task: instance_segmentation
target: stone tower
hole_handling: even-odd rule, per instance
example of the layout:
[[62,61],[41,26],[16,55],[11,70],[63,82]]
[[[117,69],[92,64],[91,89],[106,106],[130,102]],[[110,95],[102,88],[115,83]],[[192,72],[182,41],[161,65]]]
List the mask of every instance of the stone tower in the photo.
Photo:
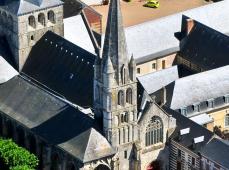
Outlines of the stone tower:
[[[94,107],[97,118],[103,119],[103,128],[104,134],[108,140],[112,145],[117,148],[123,157],[124,157],[130,154],[130,149],[132,146],[134,141],[138,141],[139,137],[137,121],[137,94],[136,71],[136,64],[133,57],[129,57],[127,50],[124,30],[122,22],[122,18],[119,0],[111,0],[110,4],[106,30],[105,37],[102,59],[98,58],[95,63],[95,70],[94,93]],[[123,169],[127,169],[125,166]]]
[[7,40],[13,55],[13,58],[15,65],[20,72],[28,56],[31,49],[36,42],[49,30],[50,30],[61,36],[64,34],[63,27],[63,3],[59,0],[1,0],[0,5],[0,36],[6,36]]

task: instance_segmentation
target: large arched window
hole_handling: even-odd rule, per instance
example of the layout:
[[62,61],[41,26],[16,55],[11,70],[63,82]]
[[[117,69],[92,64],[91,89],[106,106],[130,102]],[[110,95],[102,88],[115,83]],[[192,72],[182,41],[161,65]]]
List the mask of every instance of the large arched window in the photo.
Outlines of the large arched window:
[[34,29],[36,27],[35,18],[34,16],[29,16],[28,20],[29,26],[33,27]]
[[153,117],[152,117],[146,129],[145,139],[145,143],[147,147],[148,146],[161,142],[163,142],[163,126],[162,122],[160,118],[156,116],[155,116]]
[[130,88],[128,88],[126,92],[126,102],[130,104],[132,104],[132,89]]
[[118,105],[120,105],[124,106],[124,93],[121,89],[118,93]]
[[48,20],[53,23],[55,23],[55,13],[53,11],[49,11],[48,14]]
[[40,13],[38,16],[38,21],[41,25],[45,26],[45,17],[44,13]]
[[226,114],[225,119],[225,127],[229,127],[229,114]]

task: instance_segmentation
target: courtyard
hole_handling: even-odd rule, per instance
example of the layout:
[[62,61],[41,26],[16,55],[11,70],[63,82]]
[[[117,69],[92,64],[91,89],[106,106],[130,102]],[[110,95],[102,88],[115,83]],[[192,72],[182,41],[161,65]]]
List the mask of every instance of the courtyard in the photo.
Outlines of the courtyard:
[[[150,20],[159,18],[179,12],[194,8],[211,3],[204,0],[159,0],[160,6],[160,7],[156,9],[152,8],[144,7],[142,6],[147,2],[143,0],[133,0],[130,2],[121,1],[121,6],[124,26],[126,27],[134,25],[145,22]],[[103,16],[102,20],[103,26],[103,33],[105,30],[106,23],[108,11],[108,5],[102,5],[100,6],[93,6],[93,8]]]

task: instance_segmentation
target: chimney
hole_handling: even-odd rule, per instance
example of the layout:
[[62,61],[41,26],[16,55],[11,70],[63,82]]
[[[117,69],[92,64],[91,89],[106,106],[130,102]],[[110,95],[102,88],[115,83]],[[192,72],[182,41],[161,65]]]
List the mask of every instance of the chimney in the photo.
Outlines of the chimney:
[[186,20],[186,37],[188,35],[194,26],[194,20],[190,18],[189,18],[187,19]]
[[161,105],[163,106],[166,102],[166,88],[164,86],[161,90]]

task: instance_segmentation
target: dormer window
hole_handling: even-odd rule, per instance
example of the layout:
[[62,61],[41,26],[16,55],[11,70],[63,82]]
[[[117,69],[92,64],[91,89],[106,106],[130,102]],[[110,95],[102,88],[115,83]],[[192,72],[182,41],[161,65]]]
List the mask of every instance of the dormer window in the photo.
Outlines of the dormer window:
[[224,101],[226,104],[229,103],[229,94],[224,96]]
[[193,112],[199,112],[200,110],[200,104],[195,104],[191,107],[193,108]]
[[183,108],[181,108],[180,111],[182,115],[187,116],[187,108],[185,107]]
[[214,108],[214,99],[211,99],[207,101],[207,104],[208,108]]

